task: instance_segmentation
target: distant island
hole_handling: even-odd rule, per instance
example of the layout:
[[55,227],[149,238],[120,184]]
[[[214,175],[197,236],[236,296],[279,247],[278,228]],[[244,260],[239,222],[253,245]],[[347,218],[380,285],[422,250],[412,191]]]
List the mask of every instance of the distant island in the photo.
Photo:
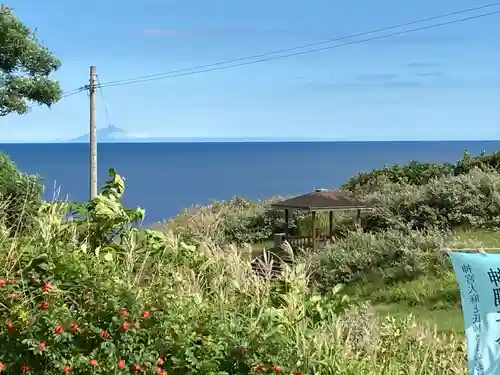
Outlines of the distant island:
[[[283,138],[280,139],[272,138],[246,137],[236,138],[227,137],[211,138],[163,137],[141,137],[134,134],[131,134],[121,128],[111,125],[107,127],[97,129],[96,133],[97,137],[97,142],[102,143],[116,143],[133,142],[137,143],[154,142],[227,142],[302,142],[325,141],[324,139],[317,139],[313,138],[309,139]],[[67,142],[76,143],[89,143],[89,133],[86,134],[70,140]]]
[[[97,129],[96,133],[98,142],[114,142],[127,141],[131,140],[126,131],[113,125],[109,125],[108,127],[104,128]],[[88,133],[71,140],[71,142],[89,142],[90,137],[90,133]]]

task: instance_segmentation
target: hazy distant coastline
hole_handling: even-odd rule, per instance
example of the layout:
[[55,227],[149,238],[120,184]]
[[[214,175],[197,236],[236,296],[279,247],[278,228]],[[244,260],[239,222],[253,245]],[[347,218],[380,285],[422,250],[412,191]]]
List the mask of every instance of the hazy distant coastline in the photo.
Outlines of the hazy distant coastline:
[[[426,142],[495,142],[498,140],[468,139],[444,140],[382,140],[360,139],[355,140],[351,139],[307,138],[276,138],[254,137],[214,137],[206,138],[202,137],[198,138],[192,137],[138,137],[116,126],[111,125],[104,128],[98,128],[96,134],[98,143],[256,143],[260,143],[307,142],[352,143],[375,142],[394,142],[398,143],[405,142],[409,143]],[[78,143],[89,143],[89,132],[76,138],[63,140],[43,141],[25,141],[21,140],[5,141],[0,140],[0,144],[55,144]]]

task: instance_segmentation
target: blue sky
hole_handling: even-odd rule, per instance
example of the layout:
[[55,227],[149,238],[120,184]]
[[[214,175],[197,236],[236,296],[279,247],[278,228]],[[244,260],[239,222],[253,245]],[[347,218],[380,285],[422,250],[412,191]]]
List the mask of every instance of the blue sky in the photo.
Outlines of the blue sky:
[[[103,92],[112,124],[125,130],[132,136],[183,138],[236,138],[357,140],[500,139],[500,99],[500,45],[497,38],[500,33],[500,14],[479,19],[391,38],[246,66],[138,84],[104,88]],[[138,3],[127,0],[50,1],[8,0],[23,22],[37,30],[41,39],[62,61],[62,69],[55,75],[65,90],[70,91],[88,83],[89,64],[95,65],[101,82],[111,81],[193,67],[339,37],[486,4],[489,0],[438,0],[401,1],[261,0],[244,1],[214,0],[144,0]],[[0,141],[49,141],[70,139],[88,132],[88,97],[83,93],[64,99],[51,109],[36,108],[24,116],[11,115],[0,120]],[[97,119],[99,128],[108,126],[102,102],[98,96]],[[500,11],[500,6],[473,14]]]

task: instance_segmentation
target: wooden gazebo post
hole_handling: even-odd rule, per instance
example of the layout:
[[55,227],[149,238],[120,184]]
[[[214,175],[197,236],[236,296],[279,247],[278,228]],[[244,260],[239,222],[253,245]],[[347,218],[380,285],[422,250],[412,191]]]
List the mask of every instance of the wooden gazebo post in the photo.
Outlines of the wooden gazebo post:
[[333,238],[333,212],[331,209],[329,212],[329,235],[330,239]]
[[311,236],[312,240],[312,249],[315,250],[316,248],[316,211],[312,211],[311,216],[312,214],[312,223],[311,228],[312,226],[312,232]]
[[287,239],[289,230],[289,210],[287,208],[284,210],[285,216],[285,232],[284,230],[285,236],[285,240]]

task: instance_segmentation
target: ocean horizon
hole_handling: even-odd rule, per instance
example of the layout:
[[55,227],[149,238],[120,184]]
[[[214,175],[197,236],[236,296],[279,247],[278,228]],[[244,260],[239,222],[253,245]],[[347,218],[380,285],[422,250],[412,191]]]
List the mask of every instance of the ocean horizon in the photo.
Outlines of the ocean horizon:
[[[445,142],[449,143],[456,142],[466,143],[475,142],[500,142],[500,140],[476,139],[472,140],[468,139],[434,140],[351,140],[334,139],[330,140],[312,138],[308,139],[282,138],[279,139],[267,138],[180,138],[137,138],[139,139],[117,140],[99,140],[97,144],[117,144],[142,143],[146,144],[155,143],[190,143],[194,144],[201,143],[434,143],[436,142],[441,143]],[[44,144],[50,145],[57,144],[88,144],[88,141],[76,140],[32,141],[12,140],[13,141],[0,140],[0,147],[3,145]]]
[[[99,186],[107,179],[108,168],[113,168],[125,178],[126,188],[124,203],[130,207],[140,206],[146,210],[145,225],[170,218],[184,209],[197,204],[206,204],[213,200],[227,200],[234,196],[243,196],[254,199],[307,193],[316,188],[337,188],[354,175],[392,164],[406,163],[412,160],[427,162],[454,162],[462,157],[465,150],[474,155],[500,150],[500,141],[496,140],[480,141],[339,141],[227,142],[100,142],[98,146],[98,180]],[[83,142],[60,143],[0,143],[0,151],[8,155],[23,172],[39,174],[42,178],[45,186],[44,197],[82,201],[89,198],[89,161],[88,144]]]

